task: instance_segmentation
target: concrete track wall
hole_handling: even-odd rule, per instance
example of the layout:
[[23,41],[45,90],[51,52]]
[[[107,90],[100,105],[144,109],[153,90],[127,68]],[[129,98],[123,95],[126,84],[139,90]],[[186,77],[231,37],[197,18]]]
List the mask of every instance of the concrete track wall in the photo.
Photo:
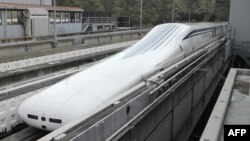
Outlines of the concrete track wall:
[[24,59],[41,56],[52,54],[65,52],[70,51],[87,48],[116,43],[134,40],[137,40],[143,37],[149,30],[143,30],[141,35],[140,31],[115,32],[98,34],[86,35],[70,37],[65,37],[59,38],[58,43],[56,48],[54,48],[54,41],[52,40],[40,41],[30,41],[14,43],[5,44],[1,44],[0,47],[0,63],[2,63]]
[[121,138],[120,137],[119,141],[133,140],[142,141],[186,141],[190,135],[193,129],[198,121],[211,97],[219,79],[219,70],[224,67],[223,64],[223,51],[222,51],[204,65],[198,70],[196,71],[187,79],[181,84],[177,86],[172,93],[156,107],[145,117],[140,121],[129,131]]

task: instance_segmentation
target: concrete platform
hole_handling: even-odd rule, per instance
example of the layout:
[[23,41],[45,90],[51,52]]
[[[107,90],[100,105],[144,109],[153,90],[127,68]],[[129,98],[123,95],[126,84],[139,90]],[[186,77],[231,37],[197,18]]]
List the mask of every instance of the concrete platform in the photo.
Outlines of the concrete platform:
[[250,70],[238,69],[234,69],[234,68],[230,70],[230,72],[227,78],[223,88],[218,99],[211,115],[202,136],[200,140],[201,141],[219,141],[217,140],[223,141],[224,139],[224,125],[250,125],[250,108],[249,110],[250,104]]

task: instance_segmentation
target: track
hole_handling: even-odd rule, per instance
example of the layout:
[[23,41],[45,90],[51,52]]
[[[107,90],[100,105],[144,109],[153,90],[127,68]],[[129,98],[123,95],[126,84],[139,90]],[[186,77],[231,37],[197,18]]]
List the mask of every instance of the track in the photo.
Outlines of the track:
[[[54,79],[61,76],[65,77],[65,78],[73,74],[88,68],[96,63],[97,62],[92,62],[94,63],[90,63],[82,65],[81,66],[63,70],[56,72],[55,73],[31,79],[15,83],[13,83],[7,86],[0,87],[0,95],[0,99],[8,99],[4,93],[4,91],[18,88],[28,86],[26,85],[31,85],[38,82],[43,81],[49,80],[50,79]],[[8,134],[2,135],[0,137],[0,141],[2,137],[3,139],[3,141],[14,141],[18,140],[25,141],[31,141],[36,140],[47,134],[49,132],[45,132],[31,127],[26,127],[26,125],[22,124],[21,126],[23,127],[14,129],[12,133],[10,132],[6,133]]]
[[17,132],[1,140],[4,141],[32,141],[36,140],[49,133],[49,132],[44,131],[31,127],[28,127],[24,128],[24,129]]
[[[68,69],[63,70],[50,74],[44,76],[38,77],[31,79],[15,83],[10,84],[6,86],[0,87],[0,101],[3,100],[5,100],[13,97],[16,96],[23,94],[24,93],[19,94],[9,93],[11,91],[15,91],[21,88],[34,85],[34,84],[43,82],[46,83],[46,81],[50,80],[54,80],[56,81],[48,85],[51,85],[73,74],[88,68],[88,67],[92,66],[95,62],[91,63],[85,64],[81,66]],[[47,85],[44,85],[45,88]]]

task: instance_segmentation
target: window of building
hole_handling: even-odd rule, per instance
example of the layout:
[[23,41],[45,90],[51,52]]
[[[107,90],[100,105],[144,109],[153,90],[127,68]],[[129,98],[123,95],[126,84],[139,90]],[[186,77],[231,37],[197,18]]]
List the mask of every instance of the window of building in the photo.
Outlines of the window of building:
[[69,21],[69,13],[67,12],[62,12],[62,17],[61,21],[64,23],[68,23]]
[[49,12],[49,19],[50,23],[53,23],[54,21],[54,13],[53,12]]
[[61,22],[64,23],[65,23],[65,12],[62,12],[61,15]]
[[77,23],[81,22],[81,17],[80,13],[77,12],[76,15],[76,21]]
[[69,12],[65,12],[65,22],[68,23],[70,21]]
[[61,12],[56,12],[56,23],[61,23]]
[[7,24],[11,25],[12,24],[21,24],[21,21],[22,11],[10,10],[8,11],[7,12]]
[[7,24],[12,24],[11,11],[7,11]]
[[22,18],[24,18],[23,11],[17,11],[18,24],[22,24],[23,20],[22,22]]
[[0,25],[2,25],[2,11],[0,11]]
[[75,12],[70,12],[70,23],[75,23]]
[[18,16],[17,11],[11,11],[12,24],[18,24]]

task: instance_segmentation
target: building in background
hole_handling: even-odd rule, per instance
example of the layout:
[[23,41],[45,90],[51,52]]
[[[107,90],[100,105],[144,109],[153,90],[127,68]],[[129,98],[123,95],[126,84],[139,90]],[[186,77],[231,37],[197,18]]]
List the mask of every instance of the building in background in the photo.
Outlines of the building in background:
[[52,5],[52,1],[50,0],[0,0],[1,3],[8,3],[23,4],[28,4],[43,5]]
[[[249,67],[250,65],[250,27],[249,29],[250,21],[250,15],[248,14],[250,11],[250,0],[231,0],[230,3],[230,16],[229,21],[232,27],[232,35],[233,39],[232,42],[233,48],[233,52],[236,57],[238,57],[238,56],[246,62]],[[239,67],[245,66],[244,64],[238,66],[241,66]],[[237,64],[241,64],[240,62],[236,62]],[[234,60],[238,60],[240,59],[236,59]]]
[[[30,38],[53,35],[54,31],[54,22],[56,22],[56,30],[57,34],[67,34],[78,33],[88,31],[94,31],[112,29],[116,27],[116,19],[111,17],[110,15],[104,17],[100,16],[95,16],[86,14],[87,11],[84,14],[84,10],[78,7],[70,7],[56,6],[56,21],[54,21],[54,11],[53,13],[54,8],[52,4],[51,0],[0,0],[0,40],[4,40],[10,38]],[[87,16],[82,17],[83,15],[87,15]]]

